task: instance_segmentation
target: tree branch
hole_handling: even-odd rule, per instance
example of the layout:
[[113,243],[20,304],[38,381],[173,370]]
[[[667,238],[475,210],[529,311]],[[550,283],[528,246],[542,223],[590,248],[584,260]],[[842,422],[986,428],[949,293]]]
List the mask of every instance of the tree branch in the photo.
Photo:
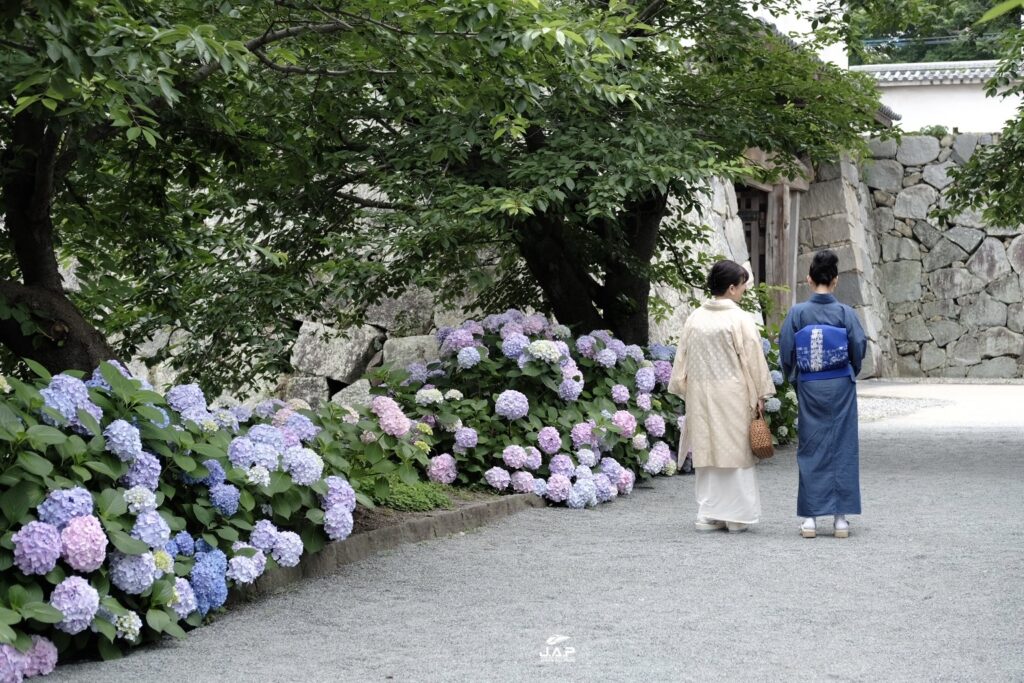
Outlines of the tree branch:
[[335,70],[323,68],[302,67],[298,66],[281,64],[272,60],[260,49],[251,50],[259,61],[272,70],[282,73],[290,74],[328,76],[330,77],[347,76],[355,73],[375,75],[393,75],[399,72],[395,70],[382,70],[367,68],[355,70]]

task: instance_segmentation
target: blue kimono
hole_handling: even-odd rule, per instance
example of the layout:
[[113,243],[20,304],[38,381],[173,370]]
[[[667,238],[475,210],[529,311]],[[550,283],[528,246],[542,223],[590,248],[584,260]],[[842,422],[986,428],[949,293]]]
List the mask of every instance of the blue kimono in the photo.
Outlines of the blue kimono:
[[813,294],[808,301],[795,306],[789,311],[780,331],[780,358],[784,375],[796,386],[799,400],[798,445],[799,488],[797,514],[802,517],[860,513],[858,418],[855,379],[860,370],[866,349],[866,338],[857,316],[850,307],[840,303],[830,294]]

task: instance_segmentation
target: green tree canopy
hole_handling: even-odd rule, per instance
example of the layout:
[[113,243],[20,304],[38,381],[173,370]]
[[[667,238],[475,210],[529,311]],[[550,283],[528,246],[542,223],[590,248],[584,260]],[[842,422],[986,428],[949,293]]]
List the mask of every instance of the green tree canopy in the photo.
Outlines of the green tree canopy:
[[[2,187],[5,250],[0,255],[0,341],[16,354],[36,358],[52,369],[89,368],[114,355],[126,356],[159,329],[189,332],[174,361],[209,388],[234,387],[258,375],[284,371],[297,317],[344,324],[357,320],[369,304],[418,283],[447,299],[478,301],[482,306],[533,305],[582,330],[607,326],[629,341],[646,342],[651,282],[686,287],[697,276],[692,247],[707,237],[702,226],[686,219],[710,177],[755,173],[740,158],[749,146],[779,153],[781,174],[791,153],[813,161],[830,158],[876,127],[877,95],[870,80],[823,63],[788,41],[749,16],[750,3],[511,0],[365,0],[347,3],[162,1],[24,0],[7,10],[0,47]],[[57,264],[74,259],[81,291],[65,292]],[[796,2],[773,0],[768,8],[784,13]]]

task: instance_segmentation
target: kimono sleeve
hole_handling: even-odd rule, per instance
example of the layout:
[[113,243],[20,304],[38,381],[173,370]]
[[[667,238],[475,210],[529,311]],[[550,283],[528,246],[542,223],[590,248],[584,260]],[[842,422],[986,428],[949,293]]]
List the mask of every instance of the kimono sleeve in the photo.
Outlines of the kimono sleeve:
[[786,379],[792,383],[796,382],[796,350],[795,346],[796,322],[795,316],[796,308],[792,308],[788,313],[780,328],[779,344],[780,354],[780,362],[783,374]]
[[843,306],[846,320],[845,325],[847,332],[847,340],[850,360],[855,376],[859,374],[861,370],[864,357],[866,352],[867,340],[862,326],[855,312],[851,308]]
[[758,399],[773,396],[776,392],[765,358],[760,335],[754,322],[744,312],[734,333],[739,358],[748,392],[748,399],[752,409],[757,403]]
[[667,388],[668,392],[681,397],[685,397],[687,377],[687,362],[686,353],[689,340],[689,336],[688,332],[691,327],[688,320],[684,325],[677,348],[676,354],[674,359],[672,373]]

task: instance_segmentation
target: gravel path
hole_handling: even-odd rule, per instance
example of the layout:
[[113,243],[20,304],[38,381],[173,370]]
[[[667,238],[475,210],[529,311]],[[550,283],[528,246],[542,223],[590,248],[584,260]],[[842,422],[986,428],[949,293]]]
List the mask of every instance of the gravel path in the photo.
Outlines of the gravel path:
[[[402,547],[346,567],[334,576],[302,584],[288,592],[234,610],[180,642],[144,649],[119,661],[62,667],[50,681],[320,681],[747,680],[1024,680],[1024,417],[1024,386],[893,385],[861,383],[865,409],[875,402],[897,416],[861,426],[864,515],[852,518],[851,538],[800,539],[795,516],[796,468],[791,448],[759,467],[764,520],[747,534],[694,532],[693,477],[662,478],[625,499],[583,513],[557,508],[531,510],[465,535]],[[557,646],[563,654],[573,647],[571,661],[545,661],[540,655],[555,634],[569,638]],[[830,519],[818,526],[830,533]]]

